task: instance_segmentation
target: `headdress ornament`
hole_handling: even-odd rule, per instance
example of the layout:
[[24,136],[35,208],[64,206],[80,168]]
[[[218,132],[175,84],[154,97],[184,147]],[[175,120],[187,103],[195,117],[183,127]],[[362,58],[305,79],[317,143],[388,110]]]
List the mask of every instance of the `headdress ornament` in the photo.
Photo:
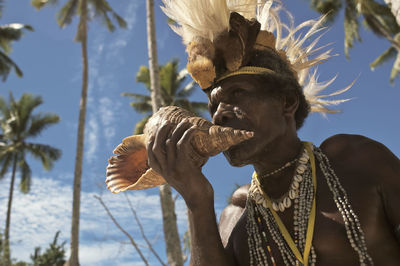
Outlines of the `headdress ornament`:
[[[295,78],[303,89],[304,94],[311,107],[311,111],[326,113],[337,111],[327,108],[331,105],[335,105],[348,100],[330,100],[324,99],[344,92],[350,88],[352,84],[341,90],[327,95],[317,95],[324,89],[332,83],[336,77],[326,82],[317,82],[317,70],[310,72],[311,68],[325,61],[331,57],[331,49],[324,49],[327,45],[320,47],[316,46],[325,28],[322,24],[324,17],[314,20],[308,20],[295,27],[291,14],[283,8],[279,0],[163,0],[164,7],[161,7],[166,15],[177,23],[170,27],[182,37],[188,56],[187,70],[203,90],[228,77],[243,74],[257,74],[262,75],[275,74],[279,76],[289,76],[277,69],[256,66],[252,66],[250,62],[251,56],[257,51],[267,50],[278,55],[289,67],[291,76]],[[288,18],[288,24],[282,22],[279,15],[281,11],[285,11]]]

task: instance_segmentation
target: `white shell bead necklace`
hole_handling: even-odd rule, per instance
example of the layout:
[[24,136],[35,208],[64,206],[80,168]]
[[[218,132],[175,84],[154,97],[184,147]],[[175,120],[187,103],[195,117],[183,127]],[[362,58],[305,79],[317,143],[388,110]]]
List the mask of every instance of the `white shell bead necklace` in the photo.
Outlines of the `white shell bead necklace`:
[[[288,191],[284,194],[278,199],[271,198],[272,204],[272,208],[276,211],[284,212],[284,211],[292,206],[292,201],[299,197],[299,193],[300,183],[304,180],[303,176],[308,167],[307,166],[308,160],[309,162],[309,157],[305,149],[300,157],[301,158],[296,158],[292,161],[288,162],[282,167],[267,174],[265,174],[259,177],[261,181],[261,179],[271,176],[279,172],[297,162],[299,162],[297,166]],[[263,204],[265,208],[267,204],[261,201],[265,201],[264,197],[261,195],[257,197],[256,202],[259,204]]]

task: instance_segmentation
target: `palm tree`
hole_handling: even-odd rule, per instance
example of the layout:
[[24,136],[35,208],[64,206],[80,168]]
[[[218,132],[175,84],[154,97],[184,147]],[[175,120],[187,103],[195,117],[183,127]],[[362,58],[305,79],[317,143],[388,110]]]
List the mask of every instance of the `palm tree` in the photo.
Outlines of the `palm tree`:
[[[187,74],[187,70],[185,69],[178,71],[178,60],[174,59],[166,64],[159,67],[161,91],[161,100],[162,106],[178,106],[186,109],[200,116],[201,116],[202,112],[208,109],[207,103],[191,101],[188,98],[192,95],[196,88],[196,83],[192,81],[185,85]],[[144,126],[149,118],[152,111],[151,97],[147,95],[134,93],[124,93],[121,95],[133,98],[133,100],[130,104],[136,112],[145,114],[144,118],[136,124],[134,134],[142,134]],[[150,92],[150,80],[149,69],[145,66],[141,66],[136,76],[136,81],[143,83],[148,91]]]
[[6,219],[6,223],[4,235],[4,256],[5,266],[10,264],[9,234],[10,230],[11,211],[15,179],[17,171],[20,173],[21,179],[19,187],[21,192],[28,193],[31,185],[31,170],[25,156],[30,153],[34,158],[40,159],[44,169],[49,170],[53,164],[61,155],[61,151],[48,145],[29,142],[27,140],[31,138],[36,137],[45,129],[49,126],[60,121],[59,115],[47,113],[43,114],[41,113],[33,114],[34,108],[38,107],[43,102],[41,96],[34,96],[30,94],[23,94],[19,101],[15,101],[11,93],[8,103],[0,96],[0,126],[2,133],[2,146],[0,152],[0,178],[4,177],[7,172],[11,169],[11,181],[9,191],[8,205]]
[[[184,85],[188,74],[186,69],[178,72],[178,60],[174,59],[166,64],[158,67],[160,75],[161,101],[162,106],[167,106],[172,105],[182,107],[199,115],[204,111],[208,109],[207,103],[189,101],[188,97],[190,97],[196,88],[194,81],[189,82],[186,86]],[[168,185],[166,193],[164,188],[163,195],[160,188],[160,194],[163,217],[166,217],[165,212],[169,212],[168,216],[169,220],[163,220],[165,242],[167,250],[167,254],[169,265],[183,265],[183,259],[179,236],[176,224],[176,218],[173,201],[171,196],[171,190]],[[145,114],[144,118],[136,124],[134,134],[141,134],[145,125],[149,118],[152,111],[152,97],[147,95],[132,93],[124,93],[121,95],[133,98],[131,105],[135,111]],[[151,89],[150,85],[151,81],[149,68],[145,66],[141,66],[136,76],[136,81],[143,83],[146,89],[151,93]]]
[[[74,16],[78,16],[79,20],[77,32],[75,40],[81,43],[82,57],[83,64],[82,71],[82,85],[79,116],[77,139],[77,148],[75,162],[73,192],[72,218],[71,239],[71,253],[70,258],[67,264],[74,266],[79,265],[78,246],[79,248],[79,227],[80,205],[81,181],[84,144],[84,135],[86,112],[89,68],[88,65],[87,42],[88,34],[87,35],[88,23],[93,17],[101,19],[106,25],[110,32],[115,31],[115,26],[109,15],[115,19],[119,27],[126,28],[126,23],[110,6],[106,0],[68,0],[59,12],[57,17],[57,21],[60,27],[64,27],[70,24]],[[48,4],[59,2],[56,0],[31,0],[33,6],[39,9]]]
[[[13,68],[18,76],[22,77],[23,74],[21,70],[18,66],[8,55],[11,51],[11,43],[20,39],[23,34],[23,30],[28,30],[33,31],[33,28],[31,26],[17,23],[12,23],[14,24],[0,25],[0,75],[3,81],[7,80],[8,75]],[[4,8],[3,0],[0,0],[0,17],[2,16],[3,6]]]
[[[170,186],[167,184],[160,187],[160,199],[163,221],[164,237],[166,245],[166,249],[169,265],[174,266],[179,266],[183,265],[182,254],[177,226],[174,202],[172,198],[172,192]],[[160,79],[158,69],[158,63],[155,33],[154,2],[154,0],[146,0],[147,43],[148,47],[148,54],[150,74],[150,80],[151,102],[153,114],[161,107],[161,96]]]
[[[310,0],[311,6],[312,8],[321,13],[327,15],[328,20],[333,21],[337,16],[340,10],[343,8],[345,13],[344,20],[345,46],[345,53],[348,58],[349,54],[349,49],[352,48],[355,41],[361,41],[359,33],[359,18],[361,15],[364,19],[364,25],[377,35],[385,38],[389,41],[390,47],[386,50],[376,59],[370,65],[372,70],[376,67],[393,58],[394,62],[390,77],[390,81],[392,84],[400,72],[400,26],[396,20],[396,16],[399,17],[399,14],[391,13],[398,11],[392,4],[390,8],[388,5],[379,3],[374,0]],[[388,3],[392,0],[384,0]]]

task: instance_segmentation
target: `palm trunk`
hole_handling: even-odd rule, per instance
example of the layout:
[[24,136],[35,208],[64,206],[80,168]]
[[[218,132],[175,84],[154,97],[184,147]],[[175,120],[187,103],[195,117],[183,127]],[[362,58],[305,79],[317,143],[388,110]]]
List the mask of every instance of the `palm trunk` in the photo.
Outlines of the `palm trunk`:
[[146,0],[147,18],[147,37],[148,49],[150,82],[152,105],[153,113],[157,112],[160,107],[162,106],[161,95],[160,81],[159,74],[159,69],[157,55],[157,50],[155,34],[155,30],[154,7],[154,0]]
[[[160,198],[162,210],[164,235],[167,255],[169,265],[174,266],[179,266],[183,265],[183,255],[177,225],[174,202],[172,198],[171,189],[169,185],[160,186]],[[156,40],[155,35],[154,4],[154,0],[146,0],[147,18],[147,26],[149,66],[150,74],[151,93],[153,114],[161,107],[161,95],[159,75],[159,68],[157,60]]]
[[17,155],[15,155],[13,165],[11,180],[9,191],[9,196],[7,213],[5,229],[4,237],[5,235],[3,250],[4,254],[4,265],[6,266],[11,265],[11,260],[9,236],[10,229],[11,213],[12,204],[13,194],[15,179],[17,160]]
[[70,266],[79,266],[79,233],[80,211],[80,199],[81,189],[82,169],[84,145],[84,136],[86,112],[88,85],[88,66],[87,43],[87,4],[86,0],[82,0],[80,21],[78,31],[78,39],[81,43],[83,67],[82,68],[83,74],[79,118],[77,142],[77,147],[75,161],[75,163],[73,193],[72,216],[71,240],[71,254],[69,260],[66,264]]

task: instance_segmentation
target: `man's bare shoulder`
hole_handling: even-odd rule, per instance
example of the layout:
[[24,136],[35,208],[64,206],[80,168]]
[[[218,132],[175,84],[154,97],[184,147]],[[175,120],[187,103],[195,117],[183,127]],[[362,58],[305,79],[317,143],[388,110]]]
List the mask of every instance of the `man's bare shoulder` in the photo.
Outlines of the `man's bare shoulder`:
[[378,168],[375,166],[382,166],[390,164],[398,164],[399,160],[386,146],[379,142],[361,135],[339,134],[326,139],[320,146],[321,150],[327,155],[330,160],[352,163],[358,165],[363,165],[365,167]]
[[247,193],[250,185],[244,185],[240,187],[233,193],[231,202],[222,212],[220,217],[219,226],[220,235],[224,246],[228,243],[228,241],[233,229],[236,225],[243,213],[246,205],[247,197]]

